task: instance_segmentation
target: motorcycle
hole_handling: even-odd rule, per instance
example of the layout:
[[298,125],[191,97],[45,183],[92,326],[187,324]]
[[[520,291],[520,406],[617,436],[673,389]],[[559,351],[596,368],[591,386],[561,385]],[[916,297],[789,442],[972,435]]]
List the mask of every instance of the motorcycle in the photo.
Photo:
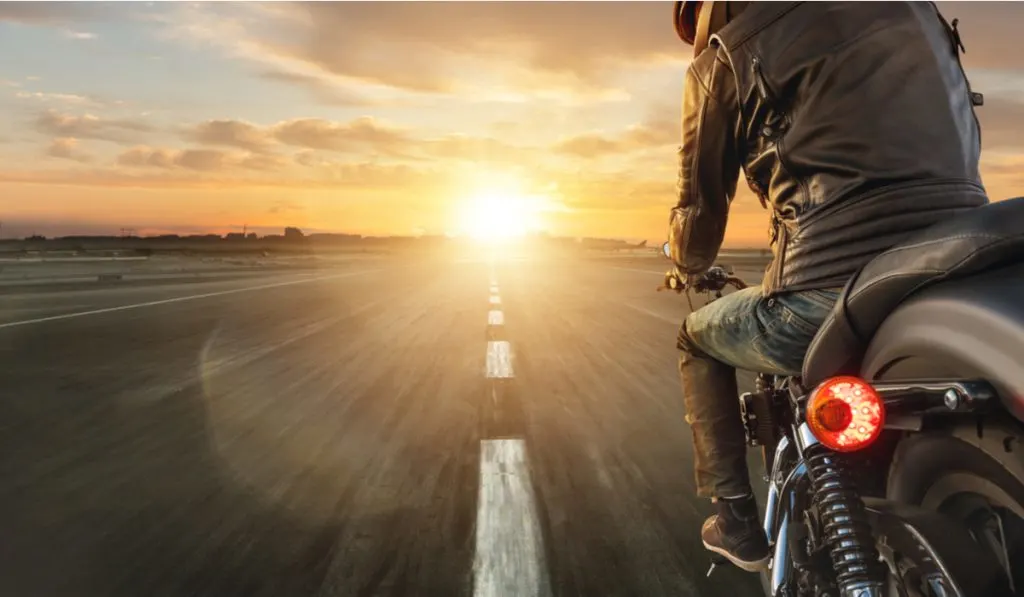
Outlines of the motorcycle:
[[[1024,197],[986,205],[929,228],[868,262],[845,286],[835,306],[810,345],[799,376],[756,375],[754,390],[739,397],[748,446],[761,449],[767,490],[763,525],[773,553],[768,570],[761,574],[762,587],[770,597],[984,597],[1024,595]],[[659,290],[696,291],[716,301],[726,287],[744,288],[744,282],[719,265],[688,284],[671,270]],[[710,573],[726,561],[713,554]],[[670,258],[668,242],[662,250]]]

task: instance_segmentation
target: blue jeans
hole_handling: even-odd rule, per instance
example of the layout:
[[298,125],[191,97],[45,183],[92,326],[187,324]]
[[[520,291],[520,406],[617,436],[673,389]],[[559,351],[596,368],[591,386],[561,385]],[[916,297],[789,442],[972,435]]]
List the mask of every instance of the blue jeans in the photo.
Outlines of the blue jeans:
[[678,347],[681,351],[679,366],[687,415],[693,436],[697,494],[706,497],[730,497],[750,493],[751,489],[746,462],[746,446],[739,408],[736,369],[783,375],[799,375],[807,347],[838,298],[839,290],[813,290],[784,293],[766,300],[760,287],[750,287],[725,296],[691,313],[684,322],[679,332]]

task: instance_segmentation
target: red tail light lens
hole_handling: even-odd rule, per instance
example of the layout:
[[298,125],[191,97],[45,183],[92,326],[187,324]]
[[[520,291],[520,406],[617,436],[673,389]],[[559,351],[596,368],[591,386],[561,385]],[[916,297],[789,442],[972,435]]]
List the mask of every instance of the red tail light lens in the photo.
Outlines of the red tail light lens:
[[807,404],[806,420],[811,431],[822,444],[833,450],[841,452],[852,452],[866,448],[878,438],[884,426],[885,410],[881,398],[870,384],[856,377],[843,376],[830,379],[819,385],[812,393]]

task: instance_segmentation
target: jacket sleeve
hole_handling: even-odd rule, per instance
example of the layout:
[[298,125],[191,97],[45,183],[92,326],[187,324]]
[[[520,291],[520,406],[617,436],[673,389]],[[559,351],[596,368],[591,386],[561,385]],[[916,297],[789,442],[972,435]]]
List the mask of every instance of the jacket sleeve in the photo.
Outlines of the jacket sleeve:
[[740,115],[735,79],[728,63],[717,47],[709,47],[694,60],[687,72],[683,94],[682,144],[678,151],[679,169],[677,185],[678,201],[670,215],[669,240],[673,260],[680,271],[689,274],[701,274],[713,265],[723,241],[730,203],[735,195],[740,166],[740,157],[737,145]]

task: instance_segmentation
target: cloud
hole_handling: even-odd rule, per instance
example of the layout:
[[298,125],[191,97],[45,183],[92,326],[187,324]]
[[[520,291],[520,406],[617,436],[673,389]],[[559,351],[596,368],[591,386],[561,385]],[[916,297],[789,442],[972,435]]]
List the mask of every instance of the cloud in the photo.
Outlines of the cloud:
[[101,2],[94,3],[76,2],[0,2],[0,22],[4,21],[32,25],[53,25],[91,20],[99,17],[106,13],[110,8]]
[[89,32],[82,31],[66,30],[64,33],[65,36],[71,39],[80,40],[93,40],[97,38],[96,34]]
[[986,151],[1013,149],[1024,152],[1024,101],[1016,101],[996,96],[986,96],[984,105],[976,108],[976,112],[981,128],[981,133],[983,152],[983,159]]
[[266,131],[251,123],[234,120],[211,120],[197,125],[193,130],[186,132],[186,137],[198,143],[209,145],[236,147],[253,151],[265,151],[272,142]]
[[1024,196],[1024,154],[991,155],[982,160],[981,171],[983,180],[990,199],[995,200]]
[[45,154],[51,157],[62,159],[67,159],[80,162],[88,162],[92,161],[92,156],[78,149],[79,143],[77,139],[71,138],[58,138],[53,140],[47,148]]
[[472,101],[524,101],[524,97],[544,97],[552,101],[620,101],[629,94],[615,88],[614,79],[624,67],[639,65],[647,67],[686,56],[685,48],[675,37],[663,6],[630,2],[562,3],[300,3],[277,5],[180,4],[175,15],[165,19],[170,37],[218,47],[232,56],[256,62],[273,78],[302,86],[316,94],[329,90],[328,99],[340,91],[344,102],[355,85],[367,86],[376,95],[389,90],[422,94],[457,94]]
[[60,169],[0,170],[0,182],[54,185],[180,189],[205,188],[247,188],[328,189],[367,192],[386,190],[416,189],[420,196],[433,196],[448,184],[449,176],[441,171],[415,168],[407,165],[363,162],[342,162],[320,161],[314,169],[283,171],[254,171],[247,162],[248,156],[213,150],[185,150],[139,147],[123,152],[118,159],[118,167],[86,169]]
[[264,79],[292,84],[303,88],[310,92],[320,103],[327,105],[353,107],[366,105],[370,103],[367,99],[351,90],[342,89],[323,78],[312,75],[271,69],[259,72],[259,76]]
[[[292,48],[293,53],[334,73],[427,92],[451,87],[454,77],[446,62],[459,56],[481,56],[492,62],[511,59],[543,72],[567,74],[582,81],[594,81],[610,67],[625,62],[641,63],[682,53],[663,6],[624,2],[602,3],[519,3],[343,4],[305,3],[293,7],[302,16]],[[353,52],[354,48],[374,47],[393,57],[406,58],[381,71],[382,62],[370,52]]]
[[[288,120],[265,126],[234,120],[208,121],[184,130],[184,139],[205,145],[238,148],[264,156],[264,161],[258,163],[256,155],[249,159],[260,169],[271,166],[281,168],[291,164],[313,168],[335,163],[329,154],[348,154],[363,157],[374,155],[418,163],[445,160],[455,162],[527,164],[538,161],[542,148],[513,145],[491,137],[454,134],[435,137],[416,136],[412,130],[390,125],[369,117],[362,117],[345,122],[311,118]],[[286,153],[291,148],[300,149],[290,160],[274,154]]]
[[242,168],[259,171],[277,171],[286,168],[295,162],[287,157],[275,155],[258,154],[256,155],[248,155],[240,160],[239,164]]
[[676,144],[680,142],[680,126],[678,122],[665,119],[657,119],[630,127],[614,136],[597,133],[587,133],[564,139],[555,145],[555,151],[587,159],[593,159],[611,155],[617,155]]
[[576,211],[629,211],[664,210],[666,217],[671,206],[674,202],[675,185],[673,179],[638,178],[635,172],[622,172],[607,175],[579,177],[560,176],[557,183],[558,194],[565,205],[570,209]]
[[284,213],[302,211],[304,206],[290,199],[281,199],[274,202],[267,210],[269,214],[280,214]]
[[96,139],[122,143],[138,138],[139,134],[153,131],[152,127],[140,121],[128,119],[105,119],[89,114],[79,116],[58,112],[54,110],[48,110],[38,115],[34,122],[35,129],[40,132],[52,136]]
[[404,149],[415,141],[408,131],[382,123],[370,117],[360,117],[347,122],[339,122],[316,118],[305,118],[282,121],[265,127],[237,120],[217,120],[207,121],[187,130],[184,135],[186,139],[206,145],[235,147],[254,152],[265,152],[273,147],[281,145],[341,153],[364,153],[368,151],[391,155],[402,155]]
[[370,117],[361,117],[347,123],[339,123],[321,119],[309,118],[286,121],[274,126],[272,131],[273,137],[282,143],[299,147],[340,152],[358,150],[373,149],[386,152],[397,150],[411,140],[404,130],[382,125]]
[[78,105],[95,104],[99,102],[86,96],[77,94],[65,93],[31,92],[33,91],[19,91],[14,94],[17,98],[25,100],[31,100],[43,102],[54,102]]
[[512,145],[491,137],[480,137],[465,135],[450,135],[441,138],[422,142],[420,151],[426,156],[433,158],[441,158],[476,162],[523,163],[536,158],[536,149]]
[[142,147],[134,147],[120,154],[117,160],[120,165],[129,167],[174,168],[181,168],[203,172],[222,171],[230,166],[241,164],[245,157],[237,157],[221,150],[197,149],[182,150]]
[[275,186],[335,186],[377,188],[394,188],[406,185],[415,185],[416,181],[439,176],[437,172],[397,163],[384,164],[364,161],[339,161],[325,157],[316,151],[307,150],[290,157],[268,154],[258,154],[210,149],[180,149],[137,146],[122,152],[117,159],[117,164],[125,168],[191,172],[198,176],[208,174],[231,175],[235,181],[239,173],[252,172],[257,178],[244,178],[248,184],[271,184]]

